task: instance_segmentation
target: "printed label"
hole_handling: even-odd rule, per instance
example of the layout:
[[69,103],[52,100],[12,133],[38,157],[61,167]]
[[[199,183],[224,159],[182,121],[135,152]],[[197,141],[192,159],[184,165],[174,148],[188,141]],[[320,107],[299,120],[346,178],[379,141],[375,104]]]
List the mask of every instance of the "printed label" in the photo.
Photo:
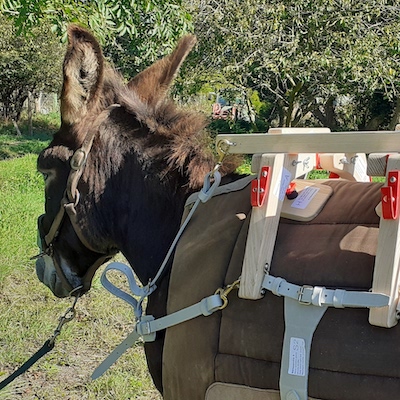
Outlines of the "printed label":
[[282,173],[280,179],[278,179],[274,188],[273,193],[280,201],[283,201],[286,193],[286,191],[291,181],[291,174],[286,168],[282,168]]
[[366,173],[367,166],[363,158],[359,156],[355,158],[354,174],[355,173],[357,180],[358,180],[362,182],[370,182],[370,178],[369,177]]
[[309,186],[307,186],[300,192],[298,196],[293,202],[291,206],[291,207],[299,209],[305,209],[320,189],[315,187]]
[[305,344],[305,340],[301,338],[291,337],[290,340],[289,364],[288,373],[289,375],[300,376],[305,376],[306,372],[306,367]]

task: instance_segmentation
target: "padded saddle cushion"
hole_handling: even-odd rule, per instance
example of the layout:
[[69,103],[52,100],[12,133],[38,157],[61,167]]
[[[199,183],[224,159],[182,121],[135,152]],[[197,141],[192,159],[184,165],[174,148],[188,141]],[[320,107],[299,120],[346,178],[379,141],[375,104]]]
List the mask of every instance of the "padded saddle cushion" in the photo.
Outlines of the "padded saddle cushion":
[[[279,390],[279,375],[284,329],[283,298],[267,292],[263,299],[254,301],[239,299],[236,292],[231,292],[228,307],[208,317],[200,317],[167,330],[163,356],[163,376],[164,396],[165,400],[203,400],[208,387],[214,382],[232,383],[256,388]],[[332,187],[334,193],[319,215],[310,222],[291,221],[281,218],[271,268],[271,275],[283,277],[291,283],[323,286],[353,290],[370,290],[377,244],[379,219],[374,210],[380,199],[380,184],[333,180],[323,183]],[[388,329],[371,326],[368,322],[368,309],[341,309],[329,308],[316,329],[311,350],[309,384],[309,396],[326,400],[374,400],[399,398],[400,382],[400,326]],[[172,269],[168,302],[168,313],[187,307],[214,293],[216,289],[234,281],[240,277],[251,210],[249,185],[240,190],[216,196],[206,203],[201,205],[194,215],[178,245]]]

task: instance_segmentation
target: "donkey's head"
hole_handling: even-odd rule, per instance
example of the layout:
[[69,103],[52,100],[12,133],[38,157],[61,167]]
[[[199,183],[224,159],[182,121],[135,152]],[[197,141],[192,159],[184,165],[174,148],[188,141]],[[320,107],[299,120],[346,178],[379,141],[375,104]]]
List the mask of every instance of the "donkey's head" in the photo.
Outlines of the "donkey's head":
[[195,43],[195,38],[189,35],[180,40],[174,52],[139,74],[127,84],[104,60],[99,44],[89,32],[77,26],[71,26],[68,33],[69,43],[63,66],[64,79],[61,97],[61,126],[50,144],[38,157],[38,169],[45,177],[45,214],[40,217],[38,223],[43,256],[37,260],[37,275],[59,297],[67,296],[73,290],[86,291],[90,288],[91,280],[96,269],[120,249],[134,266],[142,282],[152,275],[151,267],[161,261],[156,251],[150,251],[148,270],[138,267],[139,262],[149,250],[147,242],[152,237],[157,248],[164,248],[171,240],[171,233],[177,229],[184,198],[188,192],[199,187],[203,176],[213,166],[212,156],[206,152],[200,134],[205,124],[204,118],[194,113],[179,111],[167,95],[168,89],[181,64]]

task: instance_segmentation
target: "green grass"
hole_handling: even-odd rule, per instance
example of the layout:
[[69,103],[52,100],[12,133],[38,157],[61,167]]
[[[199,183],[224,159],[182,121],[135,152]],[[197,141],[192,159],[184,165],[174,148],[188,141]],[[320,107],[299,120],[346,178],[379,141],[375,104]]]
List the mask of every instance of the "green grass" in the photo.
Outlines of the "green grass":
[[2,161],[0,163],[0,185],[2,198],[0,202],[0,282],[11,269],[20,268],[25,268],[29,262],[29,257],[37,254],[38,250],[35,244],[36,220],[39,215],[43,213],[44,205],[44,194],[43,179],[36,171],[36,160],[37,156],[33,154],[29,154],[24,157]]
[[[97,281],[91,291],[78,302],[76,319],[65,325],[54,349],[32,367],[22,376],[16,379],[5,391],[0,392],[0,399],[66,399],[70,400],[89,399],[105,399],[114,400],[137,399],[162,399],[152,384],[144,358],[143,344],[139,343],[127,351],[107,373],[95,381],[90,381],[90,375],[102,360],[132,331],[134,319],[132,310],[126,303],[117,299],[103,289]],[[58,318],[70,305],[70,301],[55,298],[47,288],[36,279],[32,262],[31,268],[18,269],[7,275],[0,285],[0,311],[3,317],[0,321],[0,380],[5,378],[16,367],[28,359],[50,337],[58,323]]]
[[[44,204],[44,186],[42,177],[36,172],[36,164],[37,154],[48,145],[50,138],[49,133],[55,130],[54,121],[54,115],[46,121],[43,117],[35,122],[35,134],[31,136],[25,134],[19,138],[9,125],[0,125],[0,160],[0,191],[1,195],[0,208],[0,281],[14,268],[25,268],[29,261],[29,257],[37,254],[36,240],[32,240],[36,231],[36,219],[43,212]],[[26,125],[21,125],[21,130],[26,132]]]
[[60,118],[58,114],[51,114],[46,116],[38,115],[34,121],[33,126],[33,132],[31,136],[28,132],[27,122],[23,120],[20,124],[20,129],[22,133],[22,136],[17,136],[14,126],[10,123],[0,123],[0,160],[18,157],[28,154],[38,154],[46,145],[50,141],[51,135],[55,133],[58,127]]

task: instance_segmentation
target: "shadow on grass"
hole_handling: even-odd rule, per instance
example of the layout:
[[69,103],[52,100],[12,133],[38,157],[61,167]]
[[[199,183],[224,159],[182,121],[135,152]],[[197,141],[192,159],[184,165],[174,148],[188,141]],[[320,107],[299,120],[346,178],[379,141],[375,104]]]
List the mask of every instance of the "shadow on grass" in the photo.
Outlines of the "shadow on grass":
[[17,157],[21,157],[27,154],[39,154],[43,148],[47,146],[51,140],[53,134],[57,131],[59,124],[59,118],[57,114],[53,115],[41,115],[36,117],[33,122],[33,133],[29,134],[28,122],[22,120],[19,124],[19,128],[22,134],[21,136],[18,136],[12,123],[5,123],[0,121],[0,160],[3,160]]

